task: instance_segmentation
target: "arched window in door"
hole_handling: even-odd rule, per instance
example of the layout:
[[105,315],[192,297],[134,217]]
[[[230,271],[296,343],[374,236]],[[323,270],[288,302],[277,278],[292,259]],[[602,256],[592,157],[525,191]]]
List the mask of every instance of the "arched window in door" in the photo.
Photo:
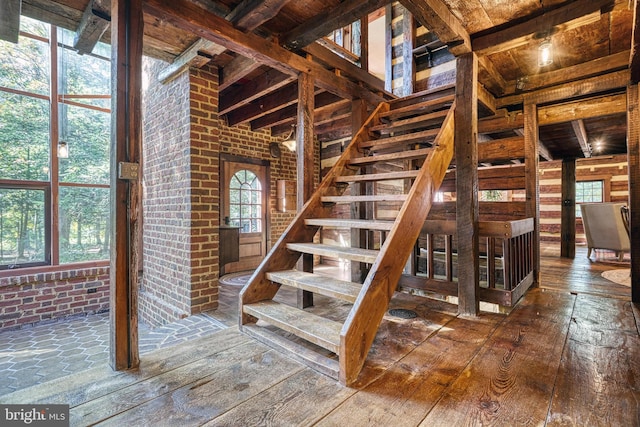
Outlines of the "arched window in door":
[[257,176],[251,170],[240,170],[232,176],[229,186],[230,214],[229,216],[231,225],[240,227],[240,233],[257,233],[262,232],[262,195],[261,184]]

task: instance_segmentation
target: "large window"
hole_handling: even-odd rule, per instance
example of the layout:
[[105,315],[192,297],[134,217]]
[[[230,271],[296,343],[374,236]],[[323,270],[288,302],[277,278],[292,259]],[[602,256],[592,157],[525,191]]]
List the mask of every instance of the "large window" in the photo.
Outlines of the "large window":
[[[27,266],[63,264],[109,259],[109,172],[110,110],[110,70],[109,47],[99,43],[93,53],[79,56],[71,46],[75,33],[21,16],[21,32],[18,44],[0,41],[0,270]],[[62,155],[61,146],[67,148],[68,155]]]
[[231,225],[240,227],[240,233],[255,233],[262,232],[262,206],[261,185],[259,179],[252,171],[246,170],[240,170],[234,174],[229,185],[230,209],[230,217]]
[[[582,181],[576,182],[576,204],[585,203],[597,203],[604,202],[604,181],[600,180],[595,180],[593,181]],[[576,208],[576,216],[581,218],[581,210]]]

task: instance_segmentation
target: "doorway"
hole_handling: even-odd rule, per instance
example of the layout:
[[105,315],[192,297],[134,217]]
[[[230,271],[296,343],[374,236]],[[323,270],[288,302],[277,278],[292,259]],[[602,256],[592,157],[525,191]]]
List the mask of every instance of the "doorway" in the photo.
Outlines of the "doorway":
[[[221,224],[239,228],[239,260],[222,266],[225,274],[230,273],[252,270],[257,267],[266,255],[269,244],[269,224],[268,199],[270,192],[270,173],[268,161],[227,155],[221,155],[221,161],[222,175],[220,192],[221,196]],[[221,246],[226,243],[221,241]]]

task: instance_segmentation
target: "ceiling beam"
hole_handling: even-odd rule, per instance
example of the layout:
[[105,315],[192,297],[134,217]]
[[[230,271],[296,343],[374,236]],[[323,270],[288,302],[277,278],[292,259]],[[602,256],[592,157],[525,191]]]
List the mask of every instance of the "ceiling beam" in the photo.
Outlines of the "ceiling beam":
[[489,58],[485,57],[479,57],[478,62],[481,70],[484,70],[487,74],[490,80],[497,92],[497,95],[500,96],[504,94],[507,86],[507,82],[500,73]]
[[239,108],[229,111],[226,115],[228,125],[232,126],[253,120],[296,103],[298,98],[297,81]]
[[224,90],[253,71],[260,67],[261,64],[250,58],[242,56],[237,56],[224,67],[220,70],[220,81],[219,90]]
[[[548,161],[552,161],[554,159],[549,150],[545,145],[539,138],[538,141],[538,155]],[[524,128],[518,128],[520,129],[515,129],[514,132],[520,136],[524,136]]]
[[413,14],[416,19],[429,30],[437,35],[442,42],[447,44],[450,52],[455,55],[459,55],[463,53],[467,53],[471,51],[471,40],[467,31],[458,20],[450,11],[443,0],[401,0],[400,3]]
[[282,45],[289,49],[294,50],[300,49],[325,36],[336,29],[344,27],[378,9],[390,3],[390,0],[370,0],[366,1],[358,0],[345,0],[337,6],[315,16],[299,25],[281,37],[281,41]]
[[[267,127],[271,127],[279,125],[290,125],[295,124],[296,113],[297,111],[297,101],[296,104],[292,105],[269,114],[252,121],[251,122],[251,127],[253,131]],[[328,92],[323,92],[315,96],[314,105],[316,110],[318,109],[341,101],[341,99],[335,95]]]
[[[626,50],[621,52],[572,66],[534,75],[526,76],[522,81],[524,91],[530,91],[554,85],[565,83],[615,71],[627,68],[629,64],[630,51]],[[507,86],[506,93],[511,94],[516,92],[516,81],[508,81]]]
[[633,29],[629,62],[629,66],[631,71],[630,79],[633,84],[640,82],[640,9],[638,6],[638,0],[634,0],[633,19]]
[[620,93],[620,94],[601,96],[570,102],[540,107],[538,109],[538,120],[539,126],[543,126],[574,121],[579,121],[586,119],[627,113],[627,100],[626,93]]
[[591,148],[588,142],[588,137],[586,129],[583,120],[575,120],[571,122],[575,134],[582,150],[585,158],[591,158]]
[[87,54],[92,52],[95,46],[109,27],[111,19],[111,0],[90,0],[84,12],[75,34],[73,47],[81,54]]
[[295,80],[295,76],[283,73],[275,69],[272,69],[260,75],[246,84],[238,87],[232,87],[220,92],[219,99],[219,114],[224,114],[240,106],[245,105],[252,101],[287,85]]
[[478,102],[483,105],[483,106],[494,114],[496,113],[496,100],[494,96],[485,89],[482,85],[478,83]]
[[284,6],[292,0],[244,0],[225,17],[238,28],[244,31],[251,31],[275,17]]
[[227,50],[218,44],[205,39],[199,39],[195,42],[181,54],[168,66],[161,71],[158,76],[158,80],[164,84],[172,80],[185,70],[191,67],[199,68],[203,66],[211,60],[213,56],[217,55]]
[[549,103],[615,89],[623,88],[628,85],[630,76],[629,70],[622,70],[603,75],[588,78],[578,81],[566,83],[559,85],[522,94],[507,96],[496,100],[498,108],[514,105],[521,104],[525,101],[538,104]]
[[18,42],[20,28],[21,0],[3,0],[2,6],[0,9],[0,40],[3,40],[14,43]]
[[383,97],[342,77],[336,75],[320,65],[299,56],[270,41],[252,33],[245,33],[237,29],[224,19],[202,9],[187,0],[146,0],[145,5],[145,10],[154,16],[158,17],[175,26],[184,29],[221,45],[244,56],[250,57],[282,72],[295,75],[301,72],[307,73],[312,72],[315,76],[316,86],[336,94],[341,97],[350,99],[357,98],[363,99],[373,105],[385,100]]
[[[525,44],[536,37],[543,37],[553,31],[554,27],[576,20],[569,28],[562,28],[565,30],[584,25],[600,18],[600,10],[612,6],[614,2],[613,0],[576,0],[553,9],[546,10],[523,22],[515,24],[508,24],[491,29],[489,33],[482,33],[472,36],[471,42],[473,49],[479,56],[491,54],[515,48]],[[591,15],[586,19],[581,19],[587,15]]]

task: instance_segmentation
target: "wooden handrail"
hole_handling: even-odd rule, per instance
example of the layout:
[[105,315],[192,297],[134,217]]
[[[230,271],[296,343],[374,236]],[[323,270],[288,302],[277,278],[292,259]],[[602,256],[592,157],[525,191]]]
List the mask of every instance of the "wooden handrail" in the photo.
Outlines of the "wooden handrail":
[[[525,218],[525,219],[506,221],[479,221],[479,237],[511,238],[523,235],[534,230],[534,222],[533,218]],[[456,235],[456,220],[426,220],[422,228],[423,233],[431,234]]]

